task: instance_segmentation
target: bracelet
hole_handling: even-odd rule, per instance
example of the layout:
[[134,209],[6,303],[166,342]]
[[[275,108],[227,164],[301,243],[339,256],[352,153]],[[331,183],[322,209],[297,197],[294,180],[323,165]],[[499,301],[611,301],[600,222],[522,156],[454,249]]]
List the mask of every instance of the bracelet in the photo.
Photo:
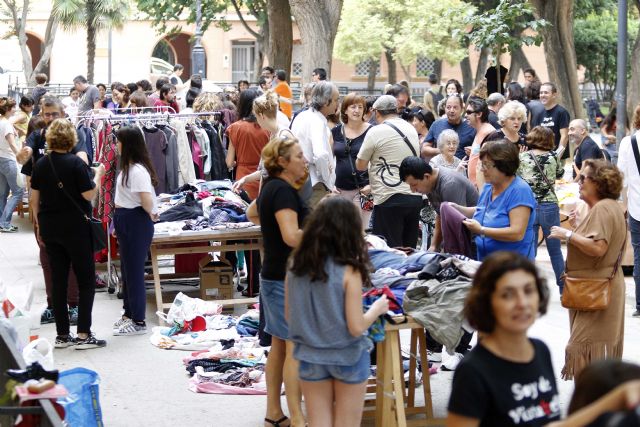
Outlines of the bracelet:
[[485,233],[485,227],[481,226],[480,231],[480,236],[484,238],[485,236],[486,238]]
[[573,235],[573,231],[568,231],[566,235],[566,244],[568,245]]

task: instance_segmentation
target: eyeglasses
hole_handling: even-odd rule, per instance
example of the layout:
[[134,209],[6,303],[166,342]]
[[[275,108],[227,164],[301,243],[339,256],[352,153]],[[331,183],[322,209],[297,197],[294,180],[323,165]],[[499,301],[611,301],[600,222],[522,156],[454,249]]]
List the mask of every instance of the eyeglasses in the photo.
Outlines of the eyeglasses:
[[578,177],[578,181],[581,185],[586,179],[592,179],[592,177],[587,175],[580,174]]
[[491,169],[495,167],[495,164],[491,163],[480,162],[480,169],[484,170],[488,170]]
[[42,114],[44,115],[42,116],[47,117],[52,117],[57,118],[55,117],[60,117],[61,113],[59,112],[46,112]]
[[478,113],[476,111],[468,110],[466,112],[467,115],[476,114]]

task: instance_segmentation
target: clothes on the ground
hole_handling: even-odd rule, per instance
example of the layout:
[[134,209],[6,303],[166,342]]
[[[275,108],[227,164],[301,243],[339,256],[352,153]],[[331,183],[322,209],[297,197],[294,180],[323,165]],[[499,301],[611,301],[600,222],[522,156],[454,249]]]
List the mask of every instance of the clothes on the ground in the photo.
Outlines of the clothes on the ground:
[[561,415],[559,396],[549,350],[543,342],[535,339],[529,339],[534,348],[534,356],[530,362],[515,362],[504,359],[492,353],[480,343],[464,357],[455,370],[448,410],[457,415],[480,420],[479,427],[502,426],[506,427],[523,425],[530,426],[543,426],[555,420],[559,420]]
[[[583,368],[598,360],[607,358],[618,359],[622,358],[624,337],[625,285],[622,270],[619,265],[610,285],[610,302],[606,309],[598,311],[588,311],[569,310],[570,336],[565,355],[565,365],[562,371],[562,378],[569,380],[579,375]],[[604,199],[599,201],[592,207],[584,220],[579,224],[573,233],[595,240],[604,240],[609,246],[603,257],[593,257],[580,252],[574,245],[569,245],[567,257],[567,275],[571,277],[609,278],[626,238],[626,223],[622,209],[617,201],[610,199]]]
[[495,251],[504,250],[517,252],[531,260],[535,260],[535,247],[536,241],[533,231],[533,225],[535,218],[536,201],[530,186],[521,178],[516,175],[507,188],[492,201],[493,190],[491,184],[486,184],[481,192],[473,219],[477,220],[483,227],[496,228],[504,228],[510,226],[509,212],[518,206],[524,206],[530,209],[530,213],[523,239],[516,242],[499,241],[489,237],[478,235],[475,239],[478,251],[478,260],[482,261],[487,256]]
[[344,278],[346,266],[336,263],[332,257],[324,262],[324,269],[327,275],[327,280],[323,282],[315,281],[308,276],[299,276],[289,270],[287,274],[287,283],[289,318],[297,320],[289,324],[289,339],[295,343],[294,356],[297,360],[324,365],[354,365],[360,358],[364,350],[368,350],[372,344],[365,335],[354,337],[349,331],[345,311],[345,299]]

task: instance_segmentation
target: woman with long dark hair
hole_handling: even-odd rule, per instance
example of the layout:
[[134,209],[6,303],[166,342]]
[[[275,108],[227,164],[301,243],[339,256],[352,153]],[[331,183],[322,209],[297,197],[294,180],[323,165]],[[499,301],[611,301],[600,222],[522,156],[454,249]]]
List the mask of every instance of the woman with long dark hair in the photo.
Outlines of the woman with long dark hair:
[[289,338],[295,345],[293,355],[299,362],[299,375],[308,415],[309,425],[336,425],[333,420],[340,420],[340,426],[360,426],[367,380],[370,374],[370,340],[363,334],[372,323],[389,309],[389,303],[385,296],[375,301],[367,311],[363,312],[362,297],[362,287],[369,282],[370,265],[359,212],[350,200],[338,197],[329,197],[318,204],[306,223],[300,245],[293,251],[286,280],[286,311],[289,318],[296,321],[289,322]]
[[154,185],[157,185],[157,179],[141,130],[135,127],[129,126],[117,130],[117,146],[120,157],[121,171],[117,178],[116,186],[114,223],[120,249],[121,265],[124,287],[124,314],[113,324],[113,334],[118,336],[146,334],[145,312],[146,304],[146,295],[144,281],[144,265],[154,233],[153,222],[157,220]]

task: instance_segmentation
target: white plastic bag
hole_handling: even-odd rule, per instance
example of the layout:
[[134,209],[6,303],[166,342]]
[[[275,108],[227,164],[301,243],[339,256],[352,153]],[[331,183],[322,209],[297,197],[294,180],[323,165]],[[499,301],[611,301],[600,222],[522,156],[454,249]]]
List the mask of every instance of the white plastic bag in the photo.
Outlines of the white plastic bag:
[[176,296],[166,316],[163,312],[157,312],[156,314],[163,320],[170,325],[174,325],[174,323],[182,324],[185,320],[189,321],[193,320],[195,316],[202,316],[218,314],[222,313],[222,306],[212,301],[207,301],[197,298],[191,298],[180,291]]
[[47,339],[43,338],[39,338],[26,345],[23,351],[23,357],[27,365],[36,362],[40,363],[44,369],[49,370],[55,369],[54,368],[53,347]]

